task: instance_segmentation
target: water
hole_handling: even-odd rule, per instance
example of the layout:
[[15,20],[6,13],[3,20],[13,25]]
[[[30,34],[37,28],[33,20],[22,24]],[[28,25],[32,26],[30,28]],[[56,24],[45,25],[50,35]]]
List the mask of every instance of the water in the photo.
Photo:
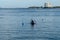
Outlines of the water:
[[[0,9],[0,40],[60,40],[60,9]],[[35,24],[33,28],[30,23],[31,21],[32,18],[36,24]]]

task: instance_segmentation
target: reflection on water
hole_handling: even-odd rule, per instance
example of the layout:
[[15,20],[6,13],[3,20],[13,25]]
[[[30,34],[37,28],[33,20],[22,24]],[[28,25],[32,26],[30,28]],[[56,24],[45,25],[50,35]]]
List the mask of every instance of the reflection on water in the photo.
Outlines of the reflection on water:
[[[40,9],[42,10],[38,9],[39,10],[26,9],[22,10],[24,9],[20,9],[18,10],[0,10],[0,15],[1,13],[0,18],[0,40],[60,40],[60,15],[59,17],[60,13],[59,15],[60,12],[56,11],[57,9],[56,10],[54,9]],[[31,18],[33,21],[34,22],[31,22]],[[58,10],[59,10],[60,9],[58,9]],[[24,12],[24,10],[25,10],[25,11]],[[28,10],[29,10],[29,11],[28,12]],[[51,10],[52,10],[52,11],[51,12]],[[58,15],[58,16],[57,17],[57,15]]]

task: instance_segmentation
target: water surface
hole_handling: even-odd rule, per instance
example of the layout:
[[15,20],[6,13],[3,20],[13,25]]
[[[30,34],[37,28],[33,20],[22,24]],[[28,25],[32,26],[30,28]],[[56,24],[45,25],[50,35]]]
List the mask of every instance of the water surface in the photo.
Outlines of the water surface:
[[[0,40],[60,40],[60,9],[0,9]],[[33,28],[30,23],[31,21],[32,18],[36,24],[35,24]],[[24,23],[24,25],[21,24]]]

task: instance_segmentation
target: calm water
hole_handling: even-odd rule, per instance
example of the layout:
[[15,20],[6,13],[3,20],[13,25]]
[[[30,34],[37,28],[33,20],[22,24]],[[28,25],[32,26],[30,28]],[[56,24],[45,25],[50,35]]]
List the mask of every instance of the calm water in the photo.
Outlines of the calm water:
[[[60,40],[60,9],[0,9],[0,40]],[[35,24],[33,28],[30,23],[31,21],[32,18],[36,24]],[[24,25],[21,24],[24,23]]]

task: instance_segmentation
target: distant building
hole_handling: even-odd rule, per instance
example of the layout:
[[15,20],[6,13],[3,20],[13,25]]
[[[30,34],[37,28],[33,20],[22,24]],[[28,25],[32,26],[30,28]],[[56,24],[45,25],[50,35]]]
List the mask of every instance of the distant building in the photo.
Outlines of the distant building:
[[45,2],[44,7],[52,7],[51,3],[46,3]]

